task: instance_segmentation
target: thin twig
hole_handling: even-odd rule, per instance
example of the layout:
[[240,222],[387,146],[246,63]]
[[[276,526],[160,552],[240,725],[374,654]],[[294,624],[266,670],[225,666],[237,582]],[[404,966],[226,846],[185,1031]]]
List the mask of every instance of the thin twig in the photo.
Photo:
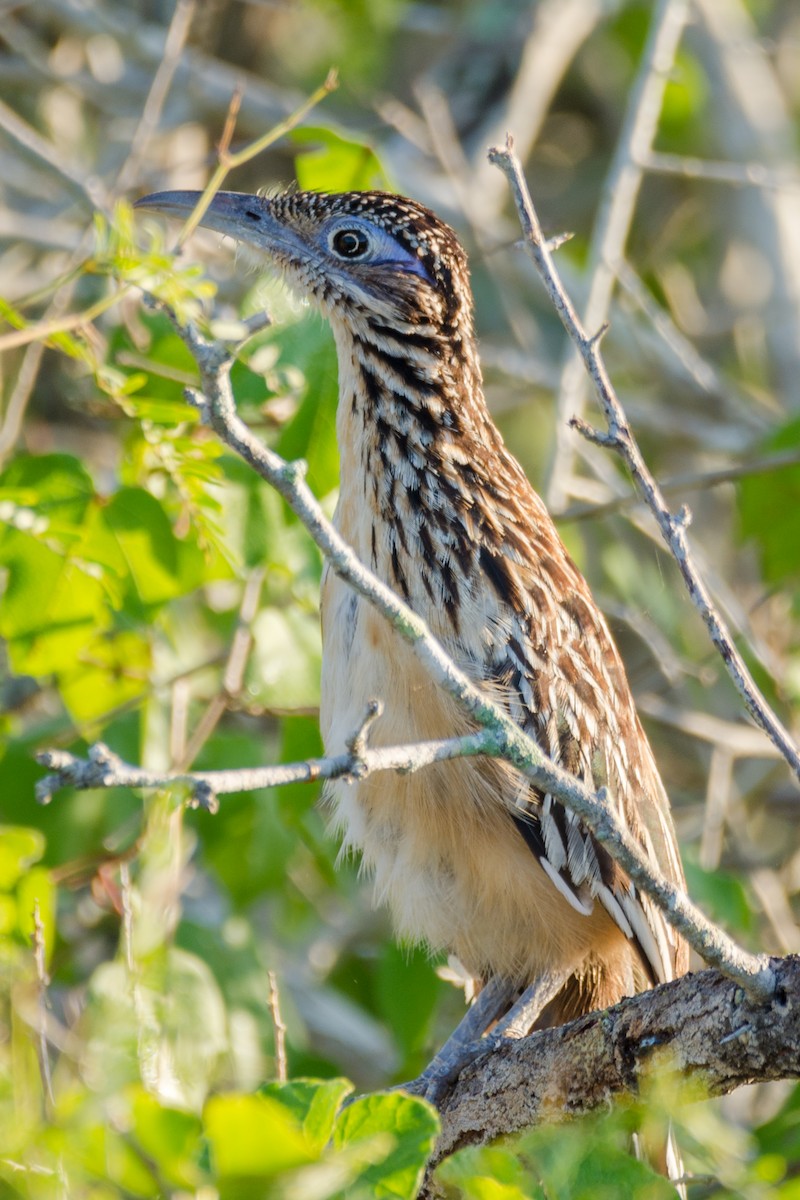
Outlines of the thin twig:
[[[688,15],[688,0],[660,0],[652,16],[650,29],[636,79],[630,93],[624,121],[604,185],[602,197],[590,244],[588,259],[589,290],[584,312],[586,327],[599,328],[608,318],[618,267],[622,260],[644,173],[640,162],[651,147],[660,117],[664,92]],[[566,503],[566,484],[572,473],[575,440],[569,438],[567,423],[570,417],[583,413],[585,374],[579,357],[569,347],[564,361],[558,398],[555,448],[548,475],[547,498],[551,509],[560,510]]]
[[84,171],[79,170],[63,158],[60,150],[4,102],[0,99],[0,128],[29,155],[42,162],[62,179],[71,193],[78,198],[89,211],[99,208],[108,214],[110,207],[109,195],[97,176],[87,176]]
[[136,180],[140,166],[144,160],[150,140],[157,126],[185,46],[196,10],[198,0],[177,0],[166,34],[163,53],[151,83],[127,156],[115,185],[116,194],[123,194]]
[[759,690],[722,619],[694,562],[687,535],[691,514],[684,505],[673,515],[653,475],[648,470],[619,400],[608,376],[599,345],[605,327],[591,336],[587,334],[566,291],[550,254],[518,160],[509,140],[505,149],[496,148],[490,151],[490,158],[506,175],[511,186],[526,239],[525,243],[566,330],[577,349],[595,390],[607,423],[607,430],[595,430],[579,417],[572,422],[587,438],[620,454],[657,522],[663,538],[677,563],[693,604],[701,616],[732,680],[752,717],[771,739],[800,779],[800,751]]
[[671,174],[691,179],[698,179],[737,186],[751,186],[769,189],[779,189],[800,186],[800,175],[794,166],[771,168],[760,162],[735,162],[715,161],[668,153],[649,151],[640,158],[640,166],[652,173]]
[[286,1026],[283,1020],[280,1008],[280,1001],[276,975],[274,971],[268,970],[269,989],[268,1002],[274,1032],[275,1066],[276,1079],[280,1082],[286,1082],[288,1078],[285,1040],[286,1036]]
[[[747,461],[710,471],[689,473],[670,478],[659,484],[663,496],[681,494],[689,490],[705,490],[726,483],[765,474],[771,474],[775,471],[800,464],[800,450],[794,449]],[[601,503],[576,503],[559,516],[560,522],[604,517],[643,503],[642,497],[635,492]]]
[[122,925],[121,932],[122,948],[127,970],[132,979],[135,973],[133,914],[133,892],[129,864],[123,858],[120,863],[120,890],[122,913]]
[[480,755],[496,756],[498,752],[491,735],[485,732],[406,745],[370,748],[363,741],[366,725],[379,714],[373,711],[349,741],[352,748],[341,754],[261,767],[206,771],[168,770],[149,770],[126,763],[101,742],[92,745],[85,760],[62,750],[45,750],[36,757],[38,762],[52,772],[36,783],[37,800],[46,804],[57,790],[67,787],[82,789],[123,787],[153,789],[182,785],[190,790],[190,803],[213,812],[218,809],[218,796],[302,782],[324,780],[364,778],[378,771],[414,772],[435,762]]
[[250,161],[297,126],[309,112],[338,86],[337,73],[332,70],[321,85],[287,118],[235,153],[231,152],[225,142],[221,141],[218,151],[218,164],[211,176],[194,209],[182,227],[177,240],[177,246],[181,247],[198,226],[217,192],[231,170]]
[[37,1056],[42,1083],[45,1106],[48,1113],[52,1113],[55,1105],[47,1035],[47,989],[50,982],[46,967],[46,951],[44,926],[42,921],[38,897],[34,900],[32,940],[37,983]]
[[223,715],[241,694],[246,666],[253,643],[252,623],[257,611],[265,573],[264,568],[256,568],[249,576],[244,588],[235,631],[227,661],[224,669],[222,688],[212,699],[194,730],[180,758],[175,761],[176,769],[185,770],[195,759]]

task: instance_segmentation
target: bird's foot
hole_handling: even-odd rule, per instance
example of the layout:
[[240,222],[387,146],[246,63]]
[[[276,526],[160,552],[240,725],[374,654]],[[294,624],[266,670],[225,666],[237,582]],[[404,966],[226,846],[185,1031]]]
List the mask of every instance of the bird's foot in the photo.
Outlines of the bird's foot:
[[421,1097],[436,1107],[440,1107],[463,1070],[484,1053],[492,1049],[494,1040],[490,1034],[473,1042],[461,1043],[455,1046],[446,1046],[431,1062],[417,1078],[397,1085],[395,1090],[401,1090],[408,1094]]

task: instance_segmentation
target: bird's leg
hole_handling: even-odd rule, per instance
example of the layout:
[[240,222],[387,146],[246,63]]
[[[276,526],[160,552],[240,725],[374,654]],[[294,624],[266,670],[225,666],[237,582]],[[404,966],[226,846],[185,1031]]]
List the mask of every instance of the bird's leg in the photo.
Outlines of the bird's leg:
[[503,1038],[518,1039],[529,1034],[542,1011],[556,996],[575,969],[571,968],[565,970],[542,973],[519,997],[508,1012],[497,1024],[489,1035],[489,1040],[498,1045]]
[[[557,994],[573,969],[542,973],[505,1012],[517,989],[517,985],[506,979],[495,977],[489,981],[450,1037],[418,1079],[403,1088],[421,1095],[436,1104],[463,1069],[477,1057],[498,1045],[506,1038],[520,1038],[530,1032],[542,1010]],[[485,1037],[486,1031],[495,1022],[495,1028]]]

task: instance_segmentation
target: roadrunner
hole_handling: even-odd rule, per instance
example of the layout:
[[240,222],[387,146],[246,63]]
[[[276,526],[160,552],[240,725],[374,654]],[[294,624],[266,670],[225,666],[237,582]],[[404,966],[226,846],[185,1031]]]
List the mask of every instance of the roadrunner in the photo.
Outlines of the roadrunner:
[[[466,257],[453,231],[419,202],[382,192],[323,194],[298,191],[274,197],[218,193],[201,223],[259,251],[281,271],[290,287],[316,305],[331,324],[338,352],[341,483],[334,523],[362,560],[424,619],[457,663],[565,769],[608,796],[653,864],[679,887],[683,878],[668,801],[608,627],[542,502],[505,446],[484,401]],[[475,981],[478,999],[422,1079],[430,1096],[470,1058],[481,1035],[520,1035],[537,1024],[556,1024],[681,974],[687,967],[687,947],[579,821],[552,796],[538,792],[508,765],[491,759],[459,759],[409,775],[381,775],[333,786],[332,800],[345,847],[359,850],[380,899],[390,906],[398,936],[455,955]],[[374,696],[386,701],[372,743],[390,745],[468,733],[473,727],[453,699],[433,685],[411,650],[376,611],[328,569],[322,587],[323,663],[321,721],[327,753],[341,754]],[[200,194],[167,191],[143,198],[138,205],[166,215],[188,216]]]

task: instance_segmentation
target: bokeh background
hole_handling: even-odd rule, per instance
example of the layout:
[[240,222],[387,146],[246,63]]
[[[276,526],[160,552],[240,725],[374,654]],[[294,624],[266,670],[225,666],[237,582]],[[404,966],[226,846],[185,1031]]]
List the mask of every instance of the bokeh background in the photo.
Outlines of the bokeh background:
[[[142,307],[138,285],[165,293],[170,234],[124,207],[144,191],[205,186],[227,126],[234,152],[288,117],[336,67],[340,85],[292,131],[229,176],[229,189],[388,187],[425,201],[456,228],[470,255],[487,395],[498,424],[543,496],[614,628],[674,806],[692,897],[750,948],[782,953],[800,950],[796,916],[800,878],[797,782],[751,723],[619,463],[568,429],[571,414],[597,415],[557,318],[525,255],[504,177],[487,162],[486,149],[512,131],[546,232],[572,234],[557,262],[590,329],[611,322],[603,351],[646,458],[674,504],[692,508],[691,540],[715,598],[770,703],[797,734],[800,696],[800,10],[789,0],[660,0],[505,0],[296,0],[5,0],[0,5],[0,330],[3,406],[0,418],[0,636],[0,821],[0,1129],[0,1185],[14,1195],[199,1195],[209,1179],[164,1167],[157,1185],[112,1169],[114,1115],[132,1086],[178,1111],[199,1112],[210,1092],[248,1093],[277,1073],[269,971],[277,983],[291,1075],[346,1076],[368,1089],[415,1074],[458,1017],[464,997],[423,949],[397,946],[354,862],[338,863],[313,786],[225,797],[217,815],[182,811],[180,797],[120,791],[63,792],[45,809],[34,802],[37,748],[81,749],[100,738],[130,761],[150,765],[245,766],[317,754],[319,553],[282,503],[219,447],[181,398],[196,369],[165,321]],[[199,233],[182,250],[170,296],[182,309],[221,321],[268,306],[275,324],[245,345],[233,374],[242,415],[284,455],[308,459],[312,485],[331,512],[337,483],[335,353],[325,325],[219,237]],[[707,1176],[691,1195],[798,1196],[797,1095],[788,1084],[757,1087],[686,1111],[690,1166]],[[43,990],[30,951],[32,896],[38,896],[50,984]],[[53,1099],[43,1105],[34,1045],[44,1010]],[[274,1194],[318,1194],[274,1176]],[[561,1180],[554,1195],[582,1195],[578,1183]],[[465,1175],[451,1194],[481,1195]]]

